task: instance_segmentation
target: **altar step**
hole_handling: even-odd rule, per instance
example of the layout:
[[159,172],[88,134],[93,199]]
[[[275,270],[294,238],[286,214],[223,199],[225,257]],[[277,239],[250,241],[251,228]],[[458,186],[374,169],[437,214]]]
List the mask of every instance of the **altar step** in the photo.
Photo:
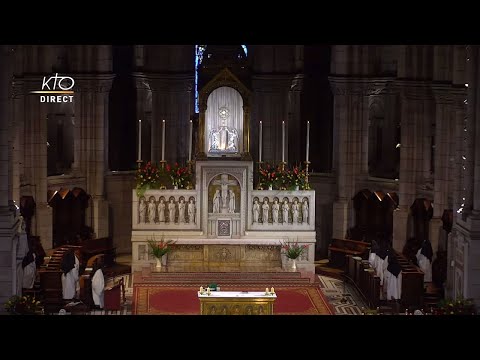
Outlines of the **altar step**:
[[302,276],[300,272],[237,272],[239,273],[231,272],[226,273],[212,272],[195,273],[161,272],[153,272],[148,274],[135,273],[134,282],[171,284],[198,285],[207,285],[214,282],[220,285],[249,284],[265,285],[270,286],[271,284],[284,285],[308,284],[311,283],[311,278]]
[[195,278],[209,276],[213,276],[217,277],[220,276],[223,278],[301,278],[302,274],[299,272],[238,272],[162,272],[164,271],[157,272],[153,271],[148,275],[155,277],[178,278]]

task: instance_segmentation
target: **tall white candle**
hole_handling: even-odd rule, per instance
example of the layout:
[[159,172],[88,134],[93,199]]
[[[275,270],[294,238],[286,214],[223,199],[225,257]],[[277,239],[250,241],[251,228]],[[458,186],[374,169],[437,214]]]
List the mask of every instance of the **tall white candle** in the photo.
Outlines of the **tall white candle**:
[[189,146],[188,161],[191,161],[192,155],[192,144],[193,128],[193,124],[192,120],[190,120],[189,131]]
[[282,121],[282,162],[286,161],[285,160],[285,123],[286,122]]
[[142,157],[141,147],[142,137],[142,121],[139,119],[138,142],[138,160],[141,161]]
[[165,120],[163,120],[162,127],[162,161],[166,160],[165,159]]
[[308,120],[307,123],[307,133],[306,138],[307,136],[306,143],[306,162],[310,161],[309,160],[309,140],[310,124]]
[[262,121],[260,121],[259,126],[259,162],[263,161],[262,160],[262,137],[263,139],[262,132],[263,132]]

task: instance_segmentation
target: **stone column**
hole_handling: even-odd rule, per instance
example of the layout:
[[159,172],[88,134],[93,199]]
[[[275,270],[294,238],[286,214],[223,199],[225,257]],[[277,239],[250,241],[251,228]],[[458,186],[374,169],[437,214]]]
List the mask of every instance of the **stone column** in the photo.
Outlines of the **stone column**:
[[162,136],[162,120],[166,119],[165,150],[165,160],[171,162],[177,161],[181,163],[186,163],[188,155],[188,148],[187,144],[189,123],[191,115],[192,106],[190,100],[192,96],[191,92],[193,88],[194,76],[186,75],[182,75],[148,74],[147,77],[152,89],[152,161],[157,160],[157,162],[161,160],[162,146],[161,142]]
[[288,129],[285,130],[288,136],[286,139],[286,150],[285,157],[289,164],[290,165],[305,161],[306,131],[306,122],[302,122],[301,117],[301,97],[304,79],[304,74],[298,74],[293,79],[288,95],[288,125]]
[[[153,140],[151,124],[151,116],[148,120],[146,116],[148,106],[147,101],[148,101],[150,89],[147,83],[143,74],[135,74],[135,81],[137,98],[136,115],[137,113],[136,140],[136,145],[135,150],[136,158],[138,161],[138,135],[139,127],[138,120],[142,120],[142,150],[141,148],[142,161],[147,162],[151,157],[152,149],[151,145]],[[145,143],[145,141],[149,135],[151,140]],[[147,144],[150,144],[150,149],[148,149]]]
[[393,248],[398,251],[402,251],[404,245],[407,239],[407,227],[409,212],[409,208],[413,202],[416,194],[415,149],[415,130],[418,108],[417,103],[408,98],[408,89],[406,84],[402,84],[400,88],[401,102],[401,135],[399,185],[399,204],[398,208],[393,215]]
[[[463,175],[457,185],[456,196],[460,195],[458,202],[463,202],[464,206],[461,212],[455,211],[454,225],[450,239],[449,264],[451,268],[448,274],[448,295],[455,297],[474,298],[477,305],[480,305],[480,277],[478,269],[478,259],[480,252],[480,211],[476,206],[480,205],[478,200],[480,188],[477,186],[480,174],[476,167],[480,164],[480,136],[478,128],[478,119],[480,112],[479,90],[480,74],[478,70],[480,62],[478,46],[470,46],[470,50],[467,56],[467,75],[465,81],[468,85],[467,94],[467,115],[463,122],[461,130],[462,134],[457,140],[457,150],[461,149],[458,155],[467,158],[462,162],[458,162],[459,172]],[[461,114],[457,114],[459,123]]]
[[409,208],[417,196],[417,184],[424,184],[425,165],[423,152],[426,139],[425,134],[425,121],[432,122],[431,118],[432,112],[430,108],[430,104],[432,99],[432,94],[428,84],[421,81],[397,81],[396,85],[401,97],[401,137],[400,160],[399,191],[399,208],[394,212],[393,227],[393,248],[401,252],[408,236],[407,232],[409,215]]
[[16,81],[13,89],[14,93],[13,102],[13,120],[15,123],[13,130],[13,135],[14,139],[13,143],[12,166],[12,198],[19,206],[20,196],[20,179],[24,172],[23,167],[23,162],[22,158],[24,154],[24,136],[25,132],[24,123],[24,103],[25,101],[23,91],[23,83],[17,83]]
[[[288,106],[285,105],[289,103],[288,94],[293,81],[291,75],[281,75],[275,74],[271,75],[257,74],[252,77],[252,87],[253,91],[252,98],[251,118],[256,124],[257,129],[260,120],[262,120],[263,130],[263,142],[262,161],[278,164],[281,162],[282,146],[282,121],[286,121],[285,156],[285,160],[288,161],[289,157],[288,147],[289,143],[289,128],[290,120],[288,116]],[[258,131],[254,136],[258,140]],[[255,147],[258,149],[258,141]]]
[[[15,293],[16,284],[15,259],[16,255],[14,245],[14,213],[9,205],[9,193],[8,184],[9,170],[8,155],[9,151],[8,146],[8,130],[11,120],[9,110],[11,104],[10,100],[12,72],[11,63],[13,55],[11,46],[3,45],[0,48],[0,77],[2,80],[0,83],[0,304],[4,304],[11,295]],[[2,305],[0,312],[5,311]]]
[[337,157],[335,166],[336,170],[338,188],[337,191],[337,198],[333,205],[333,238],[344,238],[349,227],[353,226],[353,212],[352,199],[355,194],[357,177],[361,176],[362,170],[366,168],[363,162],[367,160],[362,151],[365,150],[364,142],[364,131],[363,127],[368,126],[368,122],[365,118],[368,114],[368,97],[366,96],[369,91],[366,83],[357,79],[355,81],[334,77],[329,77],[334,95],[334,122],[336,126],[334,137],[336,140],[335,148],[337,153]]
[[475,88],[475,103],[474,101],[475,106],[474,111],[475,111],[475,115],[471,131],[472,131],[473,142],[474,148],[472,152],[473,159],[472,163],[473,169],[473,212],[477,217],[480,216],[480,119],[480,72],[478,69],[480,62],[480,48],[477,46],[472,46],[469,56],[468,64],[472,63],[472,76],[475,80],[474,84]]
[[92,196],[92,212],[93,222],[92,226],[97,237],[105,237],[109,235],[109,229],[108,225],[109,217],[109,211],[108,202],[105,197],[104,178],[108,162],[108,153],[105,140],[108,123],[108,97],[114,75],[106,74],[104,75],[88,75],[78,76],[75,78],[76,84],[75,103],[76,125],[80,128],[79,149],[80,159],[79,166],[83,174],[85,174],[87,186],[86,192]]
[[439,246],[440,235],[442,231],[442,223],[441,219],[444,210],[448,208],[449,158],[449,130],[452,111],[453,99],[450,92],[450,86],[438,85],[434,85],[433,89],[435,94],[436,106],[435,139],[435,156],[434,160],[435,164],[434,182],[433,217],[430,222],[429,234],[434,254],[439,250]]
[[[23,105],[25,109],[24,123],[25,133],[20,135],[25,137],[24,152],[24,171],[25,176],[24,181],[26,185],[22,187],[20,195],[32,195],[36,203],[36,208],[31,227],[33,234],[40,237],[43,246],[46,250],[52,248],[52,210],[48,204],[47,193],[47,124],[48,104],[40,102],[39,96],[24,96],[24,100]],[[24,77],[24,95],[28,95],[30,91],[37,90],[41,86],[42,78],[41,76]]]

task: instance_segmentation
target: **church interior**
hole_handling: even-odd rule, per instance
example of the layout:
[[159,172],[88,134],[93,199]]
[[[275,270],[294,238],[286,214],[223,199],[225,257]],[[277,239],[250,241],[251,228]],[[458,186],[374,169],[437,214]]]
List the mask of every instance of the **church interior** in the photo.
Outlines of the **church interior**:
[[0,45],[0,314],[177,315],[428,315],[475,314],[480,303],[480,46],[466,45]]

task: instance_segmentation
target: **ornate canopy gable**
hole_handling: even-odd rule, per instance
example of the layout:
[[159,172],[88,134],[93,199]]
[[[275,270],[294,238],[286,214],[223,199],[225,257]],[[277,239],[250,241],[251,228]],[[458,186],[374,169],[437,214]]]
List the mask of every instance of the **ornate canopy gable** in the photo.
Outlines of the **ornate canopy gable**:
[[[200,126],[199,147],[197,153],[197,159],[204,159],[208,156],[211,156],[215,149],[218,149],[218,154],[230,154],[240,156],[244,159],[250,159],[249,148],[250,126],[249,128],[250,116],[250,112],[251,92],[228,68],[224,68],[210,81],[201,89],[199,95],[200,111],[199,118]],[[209,129],[209,125],[206,120],[206,116],[209,97],[214,91],[221,88],[226,90],[233,89],[242,97],[236,102],[241,103],[241,112],[243,119],[236,119],[239,124],[233,127],[238,132],[235,136],[239,136],[235,143],[229,144],[227,140],[219,138],[220,144],[215,143],[216,139],[212,139],[212,129]],[[221,108],[219,109],[212,109],[209,111],[215,111],[219,110],[218,116],[226,121],[229,116],[233,116],[234,112],[227,108]],[[230,132],[227,136],[230,138]]]

